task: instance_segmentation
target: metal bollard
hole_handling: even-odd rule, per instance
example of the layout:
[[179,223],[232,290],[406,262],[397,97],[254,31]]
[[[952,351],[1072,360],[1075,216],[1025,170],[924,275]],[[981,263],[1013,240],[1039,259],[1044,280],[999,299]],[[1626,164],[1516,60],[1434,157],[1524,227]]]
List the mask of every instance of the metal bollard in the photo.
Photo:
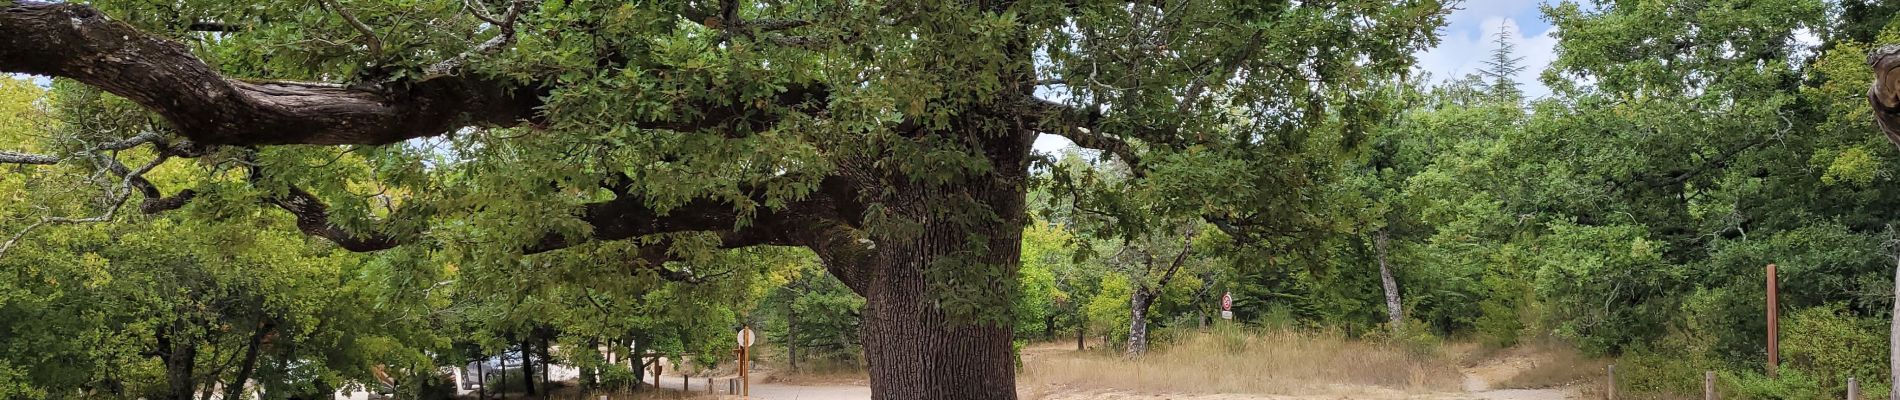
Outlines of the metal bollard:
[[1859,383],[1856,378],[1850,377],[1847,383],[1847,400],[1859,400],[1860,396],[1860,392]]

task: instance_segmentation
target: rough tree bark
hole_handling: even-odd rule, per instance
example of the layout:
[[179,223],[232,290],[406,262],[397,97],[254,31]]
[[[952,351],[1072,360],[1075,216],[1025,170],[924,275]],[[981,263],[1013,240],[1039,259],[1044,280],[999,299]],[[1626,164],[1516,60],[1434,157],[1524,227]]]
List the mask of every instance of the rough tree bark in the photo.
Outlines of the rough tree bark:
[[1144,268],[1148,273],[1162,272],[1160,279],[1151,283],[1146,281],[1147,275],[1142,275],[1131,296],[1131,314],[1130,331],[1125,356],[1134,357],[1145,354],[1148,346],[1147,314],[1155,299],[1182,267],[1191,251],[1192,242],[1197,233],[1191,230],[1183,236],[1182,250],[1166,265],[1157,265],[1153,255],[1149,255]]
[[1134,291],[1131,297],[1131,320],[1129,337],[1126,352],[1126,356],[1138,356],[1146,353],[1148,343],[1147,338],[1147,313],[1152,301],[1152,295],[1145,287]]
[[798,372],[799,346],[798,335],[799,331],[797,315],[796,309],[790,301],[786,302],[787,314],[787,327],[786,344],[789,354],[789,360],[790,370],[794,372]]
[[1386,309],[1390,326],[1394,329],[1402,328],[1404,322],[1402,304],[1398,287],[1388,262],[1388,249],[1389,237],[1386,229],[1379,229],[1375,237],[1375,250],[1384,294]]
[[[1874,80],[1870,85],[1868,97],[1877,126],[1892,144],[1900,147],[1900,45],[1885,45],[1870,52],[1867,62],[1873,72]],[[1896,255],[1895,285],[1894,292],[1896,297],[1890,317],[1890,382],[1900,382],[1900,255]],[[1900,400],[1900,389],[1889,395],[1891,400]]]
[[524,386],[524,393],[528,396],[532,396],[536,394],[535,372],[535,362],[532,358],[533,351],[533,347],[529,338],[525,338],[519,341],[520,370],[522,374],[522,382]]
[[223,399],[230,400],[240,400],[246,384],[254,373],[260,354],[264,338],[273,331],[274,325],[267,322],[260,325],[249,339],[245,349],[245,353],[238,370],[231,383],[226,386]]
[[488,396],[487,397],[486,373],[485,369],[486,361],[488,357],[484,356],[476,362],[476,377],[478,400],[487,400]]
[[196,343],[188,338],[178,338],[184,322],[180,321],[174,323],[171,328],[159,330],[156,335],[157,343],[166,372],[167,386],[167,398],[171,400],[193,400],[194,378],[193,371],[196,363],[197,349]]
[[[863,341],[869,365],[874,399],[1014,399],[1015,393],[1011,330],[1001,323],[954,320],[933,298],[927,275],[960,273],[941,269],[977,263],[1000,268],[1006,275],[989,293],[1003,293],[1003,285],[1014,281],[1020,255],[1020,237],[1024,214],[1026,162],[1030,136],[1025,135],[997,145],[992,154],[1012,155],[996,168],[999,175],[949,187],[916,185],[896,190],[883,205],[922,225],[915,235],[895,233],[871,236],[874,255],[854,273],[864,279],[843,280],[866,298]],[[1007,219],[998,223],[964,225],[952,218],[934,218],[942,198],[972,198]],[[985,238],[973,248],[971,242],[974,237]]]

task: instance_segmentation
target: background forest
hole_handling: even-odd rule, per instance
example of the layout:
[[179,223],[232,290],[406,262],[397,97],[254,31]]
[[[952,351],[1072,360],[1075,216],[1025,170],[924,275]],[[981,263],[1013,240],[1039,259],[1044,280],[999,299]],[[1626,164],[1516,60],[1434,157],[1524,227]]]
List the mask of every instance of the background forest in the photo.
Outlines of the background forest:
[[[1479,75],[1448,77],[1413,74],[1356,92],[1367,109],[1330,113],[1309,136],[1275,137],[1271,164],[1235,164],[1207,149],[1172,152],[1137,179],[1121,158],[1081,148],[1037,156],[1011,318],[1017,343],[1059,341],[1135,356],[1218,320],[1220,295],[1232,292],[1236,324],[1331,333],[1428,351],[1449,340],[1499,347],[1556,342],[1622,364],[1623,388],[1640,393],[1697,393],[1703,370],[1715,370],[1745,398],[1816,398],[1844,394],[1846,377],[1859,377],[1871,398],[1887,395],[1888,331],[1900,251],[1900,153],[1880,135],[1869,114],[1867,53],[1878,44],[1900,43],[1900,3],[1853,0],[1690,0],[1554,3],[1543,14],[1559,30],[1557,58],[1540,76],[1552,94],[1528,99],[1510,77],[1525,67],[1502,39]],[[618,389],[648,378],[623,355],[659,353],[698,367],[731,362],[731,330],[745,323],[762,329],[776,362],[818,369],[861,368],[861,298],[829,274],[817,256],[797,248],[699,249],[672,269],[634,269],[598,260],[633,257],[636,245],[604,241],[537,255],[507,255],[469,245],[488,226],[437,226],[433,244],[357,254],[305,235],[290,214],[201,200],[172,212],[146,215],[118,209],[115,199],[165,200],[156,190],[100,171],[135,169],[162,157],[142,148],[42,169],[0,165],[0,278],[0,398],[63,398],[81,394],[159,398],[257,380],[274,396],[320,398],[342,386],[386,383],[406,398],[429,398],[442,390],[434,369],[521,351],[584,369],[584,385]],[[0,140],[9,152],[62,153],[140,134],[153,118],[134,104],[67,80],[0,79]],[[310,151],[265,147],[270,162],[374,170],[383,179],[406,180],[462,160],[399,146]],[[144,176],[164,187],[212,188],[173,196],[245,199],[285,187],[247,184],[241,159],[152,169]],[[1764,266],[1780,266],[1781,377],[1765,378]],[[382,217],[400,197],[381,187],[339,187],[366,199],[361,207],[337,207],[331,213]],[[460,202],[484,205],[476,216],[505,212],[519,194],[462,190]],[[1250,229],[1205,217],[1211,208],[1241,201]],[[1272,195],[1232,198],[1252,187],[1273,187]],[[112,223],[44,218],[99,215]],[[1821,38],[1817,47],[1795,40],[1804,34]],[[445,139],[414,146],[465,146]]]

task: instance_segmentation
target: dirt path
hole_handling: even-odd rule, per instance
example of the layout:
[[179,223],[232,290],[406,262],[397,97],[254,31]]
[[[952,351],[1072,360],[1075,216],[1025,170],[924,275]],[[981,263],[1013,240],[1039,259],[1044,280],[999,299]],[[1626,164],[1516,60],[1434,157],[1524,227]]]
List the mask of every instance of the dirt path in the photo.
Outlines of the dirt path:
[[1536,360],[1518,354],[1511,354],[1505,356],[1484,361],[1473,367],[1460,369],[1464,377],[1463,388],[1465,392],[1477,398],[1489,400],[1565,400],[1573,397],[1573,390],[1552,388],[1540,389],[1494,389],[1494,383],[1503,382],[1533,367]]
[[[1577,398],[1575,390],[1562,388],[1548,389],[1497,389],[1494,384],[1506,381],[1534,366],[1537,360],[1522,354],[1506,353],[1460,370],[1464,378],[1462,392],[1419,393],[1372,387],[1339,387],[1325,395],[1201,394],[1163,393],[1136,393],[1112,390],[1090,390],[1074,388],[1043,388],[1024,393],[1026,399],[1059,400],[1323,400],[1350,399],[1467,400],[1565,400]],[[762,400],[870,400],[870,389],[862,385],[795,385],[765,382],[764,375],[757,375],[751,387],[752,398]],[[674,375],[661,378],[661,387],[676,390],[684,389],[696,393],[707,393],[707,380],[703,377],[691,378],[684,387],[680,376]],[[1073,345],[1045,345],[1025,347],[1022,356],[1025,363],[1032,363],[1043,357],[1074,350]],[[714,394],[726,395],[728,377],[717,377],[712,383]]]
[[[763,376],[755,377],[750,389],[751,398],[761,400],[871,400],[871,391],[867,386],[843,385],[811,386],[761,383]],[[692,377],[683,382],[678,375],[661,377],[661,388],[679,390],[683,389],[693,393],[707,393],[707,379],[703,377]],[[727,380],[732,377],[714,377],[712,391],[719,395],[726,395],[728,388]],[[689,387],[683,387],[682,383],[689,383]]]

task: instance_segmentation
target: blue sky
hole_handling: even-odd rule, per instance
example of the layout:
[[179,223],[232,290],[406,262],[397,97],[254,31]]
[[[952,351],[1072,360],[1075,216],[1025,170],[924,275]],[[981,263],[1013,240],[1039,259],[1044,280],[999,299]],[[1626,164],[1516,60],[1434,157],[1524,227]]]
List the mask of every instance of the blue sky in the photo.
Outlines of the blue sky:
[[[1535,98],[1549,95],[1549,89],[1537,81],[1537,77],[1554,58],[1555,30],[1542,16],[1540,7],[1545,1],[1533,0],[1466,0],[1457,5],[1458,9],[1448,16],[1447,26],[1440,31],[1441,41],[1438,46],[1416,54],[1418,58],[1416,69],[1429,73],[1436,82],[1477,72],[1483,66],[1482,61],[1496,46],[1493,41],[1496,34],[1501,30],[1509,31],[1524,68],[1516,77],[1528,97]],[[1054,152],[1070,145],[1071,141],[1052,135],[1040,135],[1034,144],[1037,151]]]
[[1540,8],[1545,2],[1532,0],[1467,0],[1457,5],[1458,9],[1449,16],[1447,26],[1440,31],[1441,44],[1418,55],[1417,69],[1430,73],[1435,80],[1451,79],[1476,72],[1483,67],[1483,60],[1495,48],[1494,39],[1498,32],[1507,31],[1524,68],[1518,75],[1517,79],[1529,97],[1538,98],[1549,94],[1549,89],[1535,79],[1554,58],[1555,37],[1556,29],[1543,19]]

